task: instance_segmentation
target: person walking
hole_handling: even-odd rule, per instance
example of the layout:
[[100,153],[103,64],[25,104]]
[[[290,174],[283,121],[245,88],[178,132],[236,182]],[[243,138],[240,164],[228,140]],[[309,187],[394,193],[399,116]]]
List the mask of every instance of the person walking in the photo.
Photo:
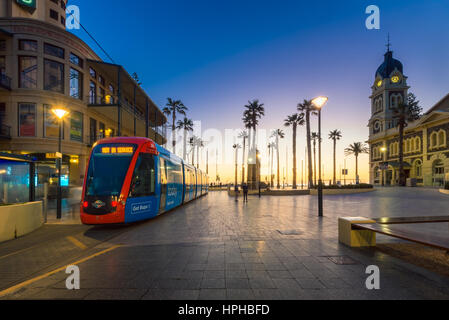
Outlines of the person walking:
[[238,201],[239,189],[237,183],[234,188],[235,194],[235,199],[236,203]]
[[244,198],[243,199],[245,203],[245,201],[248,202],[248,186],[245,182],[242,186]]

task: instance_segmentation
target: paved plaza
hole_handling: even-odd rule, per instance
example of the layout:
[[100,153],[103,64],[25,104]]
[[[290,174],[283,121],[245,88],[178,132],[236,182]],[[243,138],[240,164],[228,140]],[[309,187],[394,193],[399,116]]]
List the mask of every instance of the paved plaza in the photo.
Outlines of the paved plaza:
[[[96,227],[77,225],[48,225],[24,238],[0,244],[0,291],[49,272],[47,276],[17,288],[14,293],[3,296],[2,299],[247,299],[449,299],[449,278],[388,255],[375,248],[350,248],[338,243],[337,217],[342,216],[364,216],[368,217],[399,216],[447,215],[449,196],[441,194],[436,189],[410,188],[382,188],[369,193],[340,196],[325,196],[323,219],[317,217],[317,199],[313,196],[268,196],[264,197],[250,196],[248,203],[236,202],[223,191],[210,193],[205,197],[149,221],[127,226],[106,226]],[[81,290],[68,291],[65,287],[65,271],[50,273],[58,268],[78,261],[81,278]],[[380,269],[380,290],[368,290],[365,285],[367,265],[377,265]],[[436,225],[412,226],[421,230],[449,236],[448,223]],[[379,237],[379,243],[400,241],[384,237]]]

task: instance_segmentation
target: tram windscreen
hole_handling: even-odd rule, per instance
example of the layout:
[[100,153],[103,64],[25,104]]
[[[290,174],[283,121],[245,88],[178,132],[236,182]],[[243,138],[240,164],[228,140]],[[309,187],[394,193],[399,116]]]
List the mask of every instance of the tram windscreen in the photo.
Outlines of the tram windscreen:
[[96,146],[93,150],[89,164],[86,185],[86,196],[117,196],[120,194],[123,183],[132,158],[135,150],[136,150],[136,145],[132,144],[102,144]]

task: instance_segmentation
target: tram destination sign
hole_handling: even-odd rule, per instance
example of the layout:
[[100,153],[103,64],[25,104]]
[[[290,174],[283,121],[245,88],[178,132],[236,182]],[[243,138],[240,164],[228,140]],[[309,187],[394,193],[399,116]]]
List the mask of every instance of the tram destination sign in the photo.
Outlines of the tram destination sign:
[[16,0],[16,2],[17,4],[25,9],[31,13],[33,13],[36,9],[36,4],[37,0]]

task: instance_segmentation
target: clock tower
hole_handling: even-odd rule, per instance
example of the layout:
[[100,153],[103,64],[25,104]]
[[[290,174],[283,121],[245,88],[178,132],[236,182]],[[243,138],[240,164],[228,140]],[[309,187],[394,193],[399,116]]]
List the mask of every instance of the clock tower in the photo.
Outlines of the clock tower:
[[390,49],[390,45],[388,42],[387,51],[384,55],[384,61],[378,68],[375,74],[374,82],[372,86],[372,93],[370,97],[371,101],[371,117],[369,121],[370,139],[371,140],[383,135],[388,130],[397,126],[393,117],[393,109],[400,103],[406,99],[409,87],[407,84],[407,78],[403,73],[403,66],[401,62],[393,58],[393,53]]

